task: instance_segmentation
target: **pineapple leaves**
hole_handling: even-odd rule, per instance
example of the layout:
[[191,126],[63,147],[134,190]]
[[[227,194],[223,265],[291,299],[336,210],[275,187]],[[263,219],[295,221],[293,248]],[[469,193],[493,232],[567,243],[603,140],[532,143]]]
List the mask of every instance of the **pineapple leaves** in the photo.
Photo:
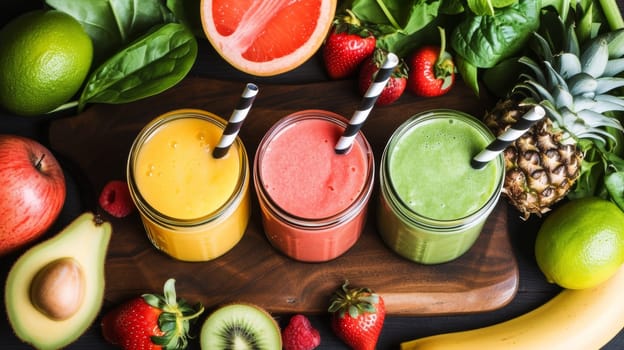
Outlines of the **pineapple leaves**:
[[588,48],[582,53],[580,59],[582,72],[583,72],[593,77],[598,77],[602,76],[606,67],[609,58],[608,45],[606,40],[603,39],[599,40],[592,40]]
[[575,75],[568,80],[568,86],[571,93],[576,96],[581,95],[593,93],[596,91],[598,83],[596,79],[589,75],[585,73],[580,73]]
[[553,89],[553,96],[556,109],[566,108],[570,110],[574,110],[574,98],[572,94],[565,88],[561,86],[558,86]]
[[608,61],[605,70],[604,75],[609,76],[614,76],[624,71],[624,58],[620,58],[618,59],[613,59]]
[[601,78],[597,79],[596,93],[598,94],[602,94],[612,90],[616,88],[624,86],[624,78],[612,77],[603,77],[605,78]]
[[571,77],[576,75],[581,72],[581,63],[579,59],[576,55],[567,52],[559,55],[555,58],[555,69],[560,73],[563,78],[567,79]]
[[615,31],[610,32],[602,34],[601,37],[607,40],[608,44],[609,58],[616,58],[624,56],[624,27]]
[[[520,58],[519,57],[518,62],[525,65],[529,68],[530,68],[537,81],[540,85],[546,85],[546,78],[542,72],[537,62],[526,56],[524,56]],[[522,78],[530,78],[530,76],[526,76],[523,74]]]

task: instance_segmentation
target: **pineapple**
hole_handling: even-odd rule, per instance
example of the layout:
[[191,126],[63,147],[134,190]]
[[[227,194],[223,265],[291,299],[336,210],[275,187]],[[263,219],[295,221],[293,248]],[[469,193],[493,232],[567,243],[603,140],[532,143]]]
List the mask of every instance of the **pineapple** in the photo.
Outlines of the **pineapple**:
[[506,173],[503,193],[527,220],[533,214],[540,216],[550,210],[553,205],[566,196],[578,180],[584,166],[589,166],[583,161],[589,147],[604,150],[609,142],[613,143],[617,139],[608,131],[619,133],[624,131],[618,119],[609,115],[611,111],[624,111],[624,99],[608,94],[612,90],[624,85],[624,78],[615,76],[624,70],[624,29],[595,37],[580,49],[573,25],[565,27],[559,18],[564,41],[562,49],[556,49],[551,36],[535,33],[538,61],[525,56],[518,61],[529,68],[527,73],[520,75],[520,81],[512,90],[510,97],[497,103],[484,117],[484,122],[497,136],[514,123],[535,104],[540,104],[546,111],[546,116],[504,151]]

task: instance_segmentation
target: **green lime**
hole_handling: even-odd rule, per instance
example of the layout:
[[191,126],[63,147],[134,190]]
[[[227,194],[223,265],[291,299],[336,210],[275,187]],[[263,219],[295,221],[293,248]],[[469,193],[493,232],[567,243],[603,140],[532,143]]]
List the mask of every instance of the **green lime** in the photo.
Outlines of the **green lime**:
[[71,99],[82,85],[89,71],[93,56],[93,48],[91,40],[78,21],[69,15],[55,10],[44,11],[38,10],[25,13],[9,22],[0,32],[0,106],[18,115],[35,115],[49,112]]
[[624,213],[612,202],[595,197],[589,197],[570,201],[553,211],[544,221],[538,232],[535,247],[536,259],[539,267],[549,281],[569,289],[581,289],[593,287],[605,281],[617,271],[624,261]]

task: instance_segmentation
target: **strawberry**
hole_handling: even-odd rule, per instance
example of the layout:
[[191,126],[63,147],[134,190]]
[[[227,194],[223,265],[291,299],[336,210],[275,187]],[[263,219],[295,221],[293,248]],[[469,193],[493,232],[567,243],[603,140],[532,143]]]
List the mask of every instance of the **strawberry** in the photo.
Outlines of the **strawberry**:
[[188,331],[190,327],[190,322],[195,320],[204,310],[201,304],[191,307],[182,299],[177,298],[174,285],[175,279],[168,279],[164,286],[164,296],[152,294],[146,294],[132,299],[120,305],[103,316],[101,325],[104,338],[110,343],[118,345],[123,349],[130,350],[136,350],[185,349],[188,344]]
[[[406,88],[407,80],[407,74],[406,67],[403,61],[401,61],[394,70],[387,84],[378,97],[375,104],[379,106],[391,104],[400,98]],[[358,87],[359,93],[364,96],[384,61],[386,54],[383,50],[377,49],[374,53],[365,60],[362,65],[359,72]]]
[[448,92],[454,84],[455,78],[455,65],[452,57],[449,53],[445,51],[445,39],[444,30],[440,27],[441,42],[440,46],[430,45],[424,46],[415,51],[411,56],[408,63],[409,68],[409,72],[407,89],[417,95],[425,97],[433,97],[442,95]]
[[338,289],[334,293],[328,310],[332,315],[331,326],[335,334],[354,350],[374,350],[378,339],[382,329],[386,313],[383,298],[379,295],[366,288],[350,288],[347,281]]
[[135,206],[132,200],[127,183],[121,180],[111,180],[105,185],[100,194],[99,199],[99,204],[106,212],[115,217],[120,218],[124,217],[130,214],[135,210]]
[[297,314],[290,318],[289,323],[283,331],[282,334],[283,350],[312,350],[316,348],[320,345],[321,339],[319,332],[314,328],[312,326],[308,318],[301,314]]
[[370,30],[364,28],[354,14],[347,10],[347,15],[335,19],[331,30],[322,48],[322,55],[326,70],[331,79],[340,79],[349,77],[355,75],[360,64],[374,51],[376,44],[376,39]]

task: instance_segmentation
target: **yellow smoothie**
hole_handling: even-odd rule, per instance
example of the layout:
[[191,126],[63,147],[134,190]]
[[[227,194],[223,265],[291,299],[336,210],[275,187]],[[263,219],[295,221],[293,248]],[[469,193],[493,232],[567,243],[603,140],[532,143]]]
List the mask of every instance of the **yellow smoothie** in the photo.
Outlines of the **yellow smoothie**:
[[230,250],[241,238],[247,226],[250,210],[248,190],[249,178],[247,155],[241,142],[237,139],[223,158],[215,159],[212,155],[213,148],[217,145],[225,127],[225,121],[209,113],[195,110],[182,110],[168,113],[152,121],[142,132],[135,142],[128,166],[131,189],[135,186],[135,201],[140,210],[148,236],[155,246],[177,259],[189,261],[204,261],[213,259]]

